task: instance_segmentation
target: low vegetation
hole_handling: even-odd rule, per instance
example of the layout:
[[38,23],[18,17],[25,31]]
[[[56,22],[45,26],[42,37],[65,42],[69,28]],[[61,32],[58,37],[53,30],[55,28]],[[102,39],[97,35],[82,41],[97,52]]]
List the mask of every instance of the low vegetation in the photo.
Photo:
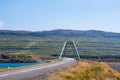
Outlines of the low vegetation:
[[48,31],[38,32],[20,31],[1,31],[0,29],[0,54],[5,54],[9,53],[9,54],[13,53],[20,54],[30,54],[47,55],[56,54],[60,54],[62,47],[65,41],[70,40],[74,40],[76,43],[78,50],[81,55],[100,55],[119,55],[120,57],[120,34],[118,33],[114,33],[99,31],[89,30],[91,31],[83,31],[65,30],[56,30]]
[[[92,30],[88,31],[64,30],[56,30],[39,32],[21,31],[1,31],[0,29],[0,54],[19,54],[32,55],[36,55],[42,57],[46,56],[50,57],[51,55],[58,56],[60,55],[61,51],[62,48],[65,41],[67,41],[71,40],[75,41],[78,51],[80,55],[81,59],[93,59],[98,60],[99,58],[103,60],[101,61],[120,61],[120,34],[116,33],[105,32],[101,31],[96,31]],[[0,57],[1,63],[3,59],[3,61],[7,61],[9,59],[5,59],[1,58]],[[73,58],[73,53],[72,56]]]
[[15,63],[28,62],[37,62],[39,59],[32,55],[20,54],[0,54],[0,62],[2,63],[6,63],[10,62]]
[[78,64],[71,65],[71,66],[64,68],[63,69],[58,71],[59,72],[52,73],[48,79],[49,80],[120,80],[120,73],[116,71],[115,71],[105,63],[101,62],[94,62],[82,61],[84,62],[80,61],[79,60]]

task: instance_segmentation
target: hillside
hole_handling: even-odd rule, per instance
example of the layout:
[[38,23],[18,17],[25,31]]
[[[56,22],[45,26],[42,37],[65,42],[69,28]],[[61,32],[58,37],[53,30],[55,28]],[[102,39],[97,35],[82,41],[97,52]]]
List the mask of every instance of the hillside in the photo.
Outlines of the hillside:
[[86,31],[72,30],[65,30],[60,29],[56,30],[48,31],[44,31],[38,32],[40,31],[36,32],[24,31],[18,31],[4,30],[0,30],[0,36],[24,36],[39,37],[45,37],[52,36],[56,36],[61,37],[59,36],[64,37],[79,37],[77,38],[82,37],[92,37],[101,38],[99,37],[106,38],[120,38],[120,33],[106,32],[102,31],[90,30]]
[[120,56],[120,33],[116,33],[100,31],[92,30],[85,31],[71,30],[62,30],[58,29],[60,30],[44,31],[40,32],[22,31],[16,31],[4,30],[0,30],[0,54],[10,53],[11,54],[35,54],[43,56],[46,55],[57,54],[59,55],[61,51],[63,45],[66,40],[74,40],[76,44],[80,55],[115,55]]

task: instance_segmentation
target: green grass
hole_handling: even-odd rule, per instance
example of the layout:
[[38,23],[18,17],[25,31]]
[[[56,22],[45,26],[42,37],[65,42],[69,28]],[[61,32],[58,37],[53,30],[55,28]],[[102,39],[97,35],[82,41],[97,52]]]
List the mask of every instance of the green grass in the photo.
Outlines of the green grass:
[[60,54],[61,50],[63,45],[66,40],[73,40],[75,41],[78,48],[79,53],[82,55],[90,55],[88,54],[93,55],[119,55],[120,53],[120,40],[116,38],[115,39],[111,38],[82,38],[84,37],[78,38],[73,38],[57,37],[17,37],[11,38],[3,37],[5,38],[0,38],[0,53],[7,53],[11,54],[9,53],[16,54],[28,54],[45,55],[49,55],[55,53]]

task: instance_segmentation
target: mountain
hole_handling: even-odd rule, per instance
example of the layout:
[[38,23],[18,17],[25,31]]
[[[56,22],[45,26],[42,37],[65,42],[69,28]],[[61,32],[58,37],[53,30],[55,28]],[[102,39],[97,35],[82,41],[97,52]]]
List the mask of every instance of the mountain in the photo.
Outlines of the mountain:
[[18,31],[4,30],[0,30],[0,36],[5,36],[3,37],[8,36],[24,36],[39,37],[46,37],[51,36],[66,37],[79,37],[77,38],[82,37],[94,37],[99,38],[97,37],[110,38],[120,38],[120,33],[107,32],[94,30],[80,31],[82,30],[68,30],[58,29],[58,30],[44,31],[39,32],[41,31],[34,32],[28,31]]
[[12,54],[10,53],[19,54],[33,54],[46,55],[50,55],[56,53],[56,54],[60,54],[65,41],[74,40],[76,44],[78,50],[81,55],[120,55],[120,33],[107,32],[94,30],[80,31],[82,30],[70,30],[56,29],[58,30],[44,31],[38,31],[34,32],[30,31],[18,31],[4,30],[0,30],[0,54]]

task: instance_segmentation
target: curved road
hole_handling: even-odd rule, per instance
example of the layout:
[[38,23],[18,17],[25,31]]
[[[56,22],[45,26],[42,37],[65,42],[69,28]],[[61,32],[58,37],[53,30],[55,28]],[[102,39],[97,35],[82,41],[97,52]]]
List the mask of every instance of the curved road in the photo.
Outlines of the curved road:
[[34,77],[37,76],[45,74],[51,71],[59,69],[63,67],[67,66],[76,62],[76,60],[72,58],[63,58],[62,61],[56,62],[58,63],[43,65],[45,66],[33,66],[29,68],[27,68],[16,70],[8,71],[4,72],[0,72],[0,80],[21,80]]

